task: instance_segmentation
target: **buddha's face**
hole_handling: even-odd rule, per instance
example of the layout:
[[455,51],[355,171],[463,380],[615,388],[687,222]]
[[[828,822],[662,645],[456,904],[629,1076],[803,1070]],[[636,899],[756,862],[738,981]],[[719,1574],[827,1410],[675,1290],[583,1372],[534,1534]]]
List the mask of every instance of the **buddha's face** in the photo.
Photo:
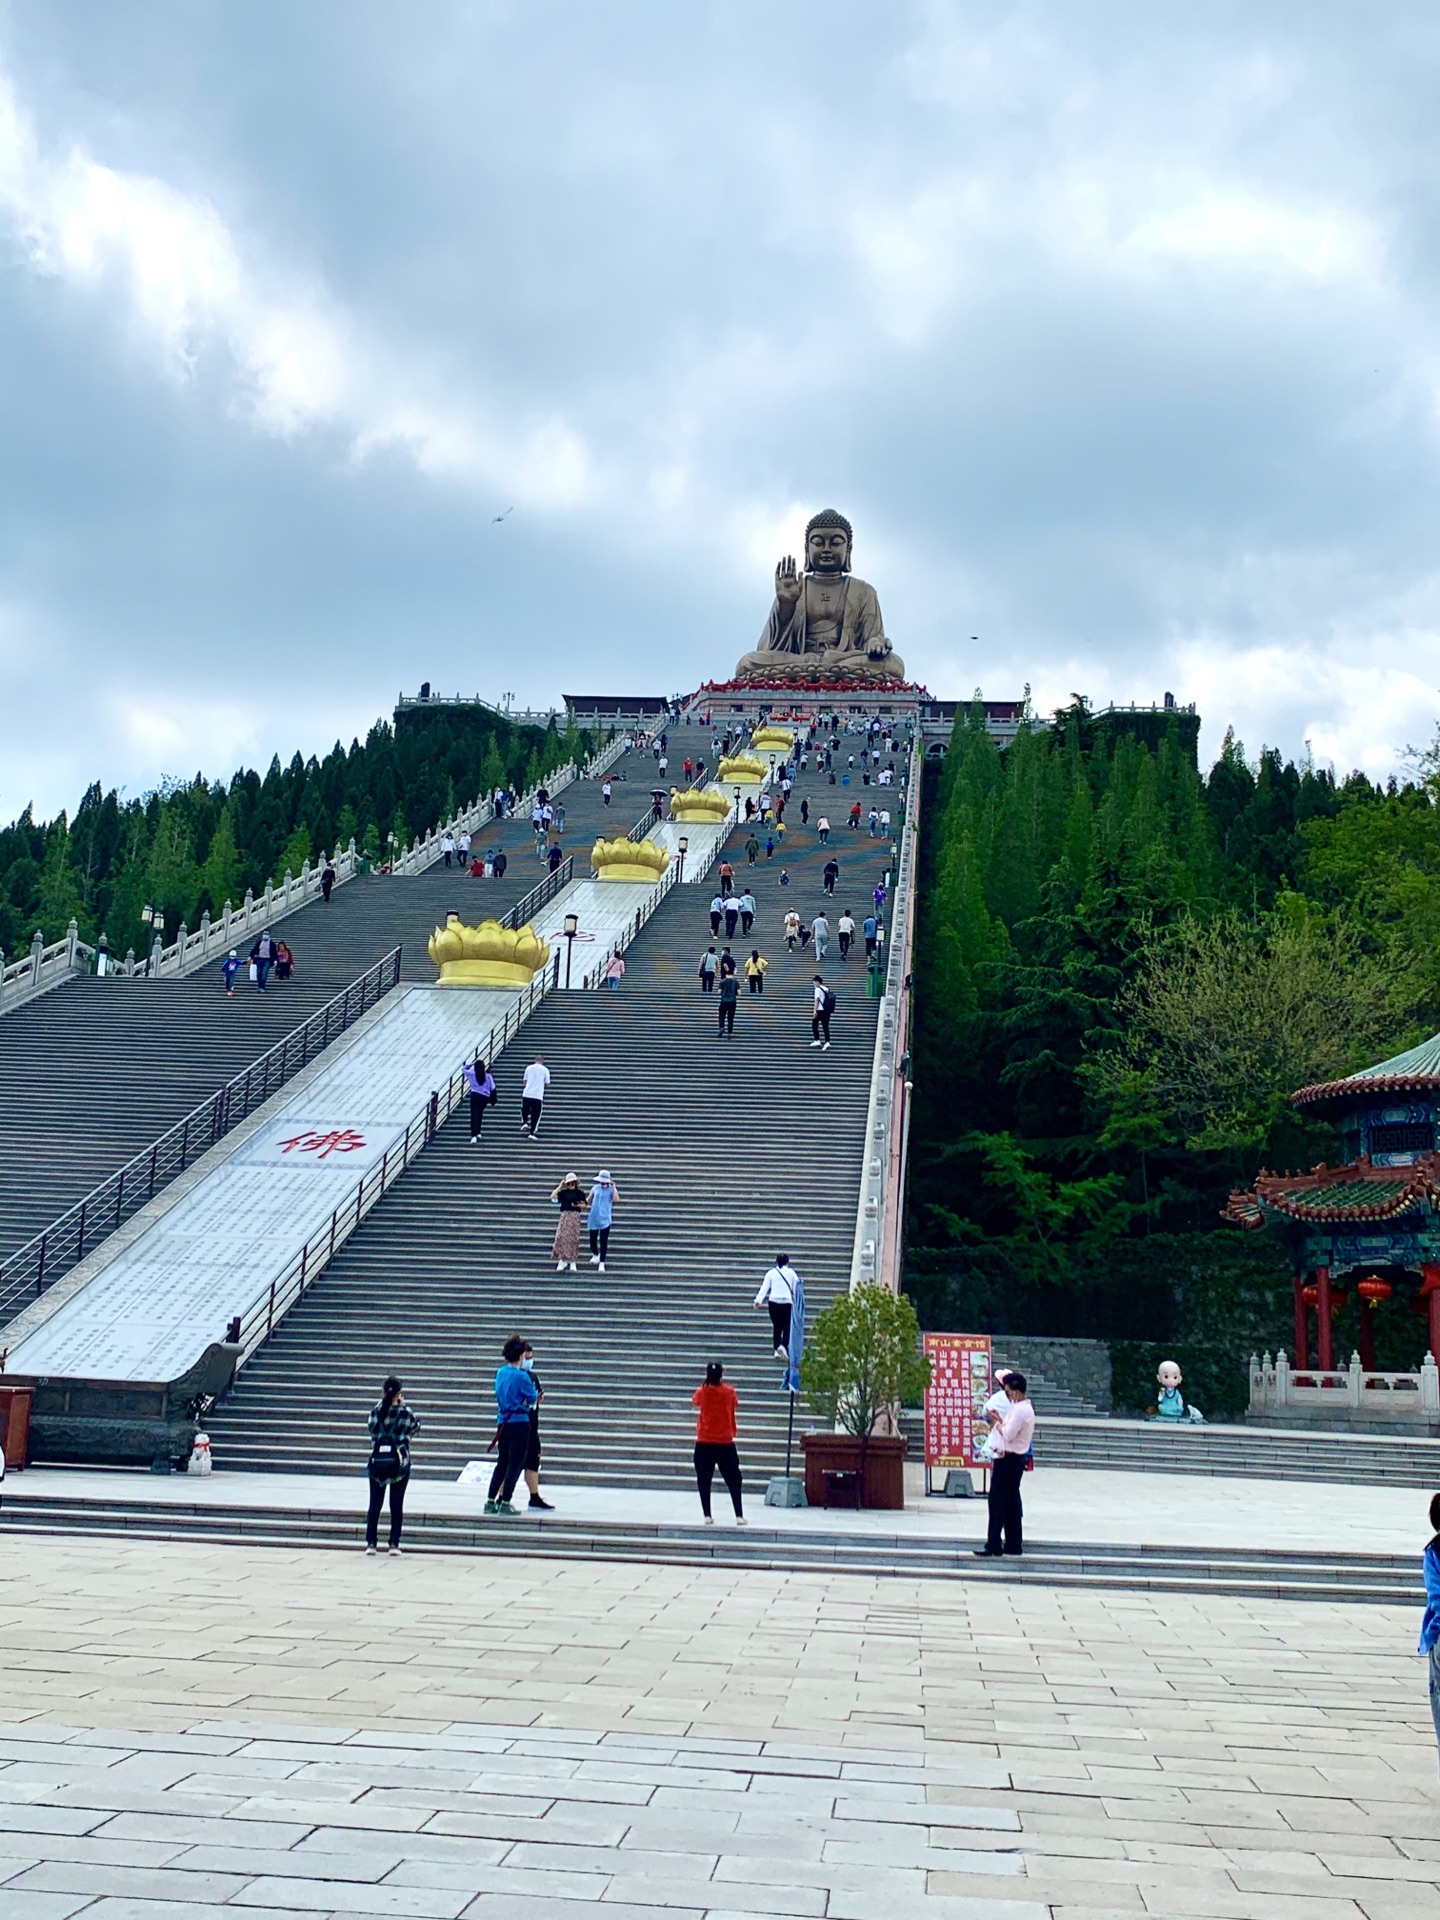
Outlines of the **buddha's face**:
[[807,535],[807,565],[812,572],[828,575],[839,574],[845,570],[849,556],[849,538],[841,528],[816,528]]

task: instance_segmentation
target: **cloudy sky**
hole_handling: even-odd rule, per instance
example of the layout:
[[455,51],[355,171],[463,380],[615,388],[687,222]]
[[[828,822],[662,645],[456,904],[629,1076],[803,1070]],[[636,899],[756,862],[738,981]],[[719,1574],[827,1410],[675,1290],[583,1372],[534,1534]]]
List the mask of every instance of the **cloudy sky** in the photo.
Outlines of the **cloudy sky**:
[[1440,13],[1422,4],[969,4],[788,0],[303,0],[0,0],[0,815],[71,805],[91,777],[128,786],[346,740],[421,680],[547,705],[568,690],[674,691],[727,672],[764,624],[773,566],[820,504],[847,512],[897,650],[934,693],[1109,700],[1195,699],[1212,749],[1232,721],[1243,739],[1382,774],[1440,715],[1440,146],[1434,135]]

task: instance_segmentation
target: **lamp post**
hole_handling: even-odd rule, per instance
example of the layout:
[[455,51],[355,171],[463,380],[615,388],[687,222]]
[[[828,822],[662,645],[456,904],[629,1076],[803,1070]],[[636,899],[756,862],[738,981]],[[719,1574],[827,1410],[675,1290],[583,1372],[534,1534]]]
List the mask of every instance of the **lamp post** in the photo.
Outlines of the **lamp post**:
[[683,884],[685,859],[688,851],[688,837],[682,835],[677,842],[679,870],[679,881]]
[[563,930],[567,943],[565,988],[569,989],[571,982],[571,968],[573,956],[573,944],[578,932],[578,916],[572,912],[565,916]]
[[738,826],[741,816],[741,795],[738,783],[733,789],[733,798],[735,809],[735,813],[736,825]]
[[393,875],[395,864],[396,835],[393,828],[388,834],[387,838],[389,858],[388,863],[390,871]]

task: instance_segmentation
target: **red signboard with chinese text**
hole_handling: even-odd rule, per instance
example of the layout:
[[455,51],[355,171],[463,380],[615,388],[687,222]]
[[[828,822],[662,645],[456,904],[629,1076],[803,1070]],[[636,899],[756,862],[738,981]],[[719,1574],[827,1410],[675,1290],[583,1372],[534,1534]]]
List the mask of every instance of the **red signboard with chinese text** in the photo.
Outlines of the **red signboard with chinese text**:
[[963,1469],[985,1464],[978,1452],[989,1430],[982,1411],[991,1391],[992,1342],[988,1335],[926,1333],[923,1338],[924,1350],[932,1365],[932,1378],[924,1398],[924,1443],[926,1468]]

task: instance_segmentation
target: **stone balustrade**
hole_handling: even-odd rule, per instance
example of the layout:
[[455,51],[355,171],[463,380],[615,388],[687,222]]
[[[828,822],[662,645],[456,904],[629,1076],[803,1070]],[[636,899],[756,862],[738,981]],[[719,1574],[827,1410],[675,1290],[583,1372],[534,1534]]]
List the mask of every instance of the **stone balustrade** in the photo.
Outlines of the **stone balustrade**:
[[1440,1373],[1433,1355],[1427,1352],[1420,1368],[1394,1372],[1364,1370],[1358,1353],[1353,1353],[1347,1368],[1293,1368],[1282,1348],[1274,1355],[1250,1356],[1250,1414],[1260,1419],[1288,1416],[1301,1422],[1333,1417],[1334,1424],[1430,1423],[1440,1419]]
[[882,932],[888,917],[888,938],[884,952],[884,984],[877,1030],[865,1135],[865,1156],[851,1262],[851,1289],[873,1280],[898,1292],[911,1086],[909,1077],[910,989],[915,927],[919,794],[921,755],[918,740],[908,759],[905,784],[897,797],[896,860],[892,869],[888,914],[881,916]]

